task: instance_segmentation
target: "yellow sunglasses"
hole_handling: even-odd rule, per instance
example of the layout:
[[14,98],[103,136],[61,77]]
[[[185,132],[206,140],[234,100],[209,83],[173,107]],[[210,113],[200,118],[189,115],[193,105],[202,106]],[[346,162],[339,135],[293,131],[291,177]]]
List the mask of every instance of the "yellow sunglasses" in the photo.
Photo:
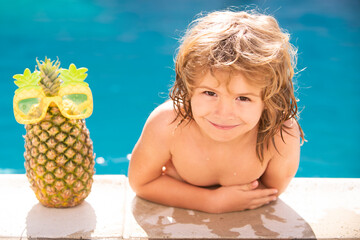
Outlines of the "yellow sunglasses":
[[37,123],[45,117],[48,108],[51,103],[55,103],[58,107],[62,115],[71,119],[83,119],[88,117],[92,114],[93,108],[93,100],[90,88],[81,84],[69,84],[63,87],[61,86],[57,96],[47,97],[41,88],[29,88],[16,91],[13,101],[14,114],[17,121],[22,124],[30,124]]

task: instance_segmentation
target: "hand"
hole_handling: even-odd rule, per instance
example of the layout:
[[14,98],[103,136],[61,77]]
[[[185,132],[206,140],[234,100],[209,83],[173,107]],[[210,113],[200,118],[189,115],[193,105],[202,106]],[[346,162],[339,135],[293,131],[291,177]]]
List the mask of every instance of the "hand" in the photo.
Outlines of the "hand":
[[268,187],[267,187],[259,180],[258,179],[258,184],[257,189],[268,189]]
[[214,190],[213,195],[212,201],[211,201],[213,205],[210,211],[214,213],[220,213],[236,211],[240,211],[248,209],[254,209],[260,207],[273,201],[277,199],[276,197],[277,189],[263,189],[259,188],[259,181],[255,181],[249,184],[230,186],[222,186]]
[[176,169],[171,160],[170,160],[165,164],[167,165],[164,165],[162,170],[162,174],[165,174],[171,177],[180,181],[184,181],[178,173]]

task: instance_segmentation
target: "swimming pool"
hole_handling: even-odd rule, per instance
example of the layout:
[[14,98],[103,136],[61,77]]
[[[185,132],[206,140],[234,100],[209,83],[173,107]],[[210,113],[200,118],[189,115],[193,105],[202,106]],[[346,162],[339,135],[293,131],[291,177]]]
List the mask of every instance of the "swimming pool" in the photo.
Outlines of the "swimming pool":
[[[37,1],[23,0],[21,1],[1,1],[0,6],[0,113],[1,132],[0,145],[0,173],[24,173],[23,161],[24,141],[21,136],[25,134],[24,126],[17,123],[13,117],[12,100],[16,87],[13,83],[12,75],[23,72],[26,67],[34,69],[36,56],[42,59],[47,56],[53,59],[59,58],[63,66],[68,66],[73,61],[77,67],[85,67],[89,69],[87,81],[90,85],[94,98],[94,113],[87,121],[97,158],[96,170],[98,174],[127,174],[128,156],[141,132],[144,123],[151,110],[165,100],[174,75],[173,66],[174,53],[178,45],[177,40],[197,13],[204,11],[220,10],[232,6],[239,6],[239,1],[224,0],[190,1],[103,0],[73,1],[69,0]],[[334,0],[276,1],[241,1],[242,4],[255,4],[277,18],[281,26],[292,34],[292,43],[299,48],[298,69],[307,68],[298,75],[298,89],[299,105],[302,110],[300,122],[308,140],[302,148],[298,177],[360,177],[359,119],[360,115],[360,68],[360,46],[359,19],[360,2],[356,0],[338,1]]]

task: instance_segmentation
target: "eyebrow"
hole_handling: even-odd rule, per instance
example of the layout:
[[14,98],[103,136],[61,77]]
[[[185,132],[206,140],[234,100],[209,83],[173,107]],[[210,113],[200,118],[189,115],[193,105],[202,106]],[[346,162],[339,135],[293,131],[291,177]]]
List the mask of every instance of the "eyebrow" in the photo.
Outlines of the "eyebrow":
[[248,95],[258,97],[259,97],[261,96],[254,93],[237,93],[239,94],[235,94],[241,96]]
[[215,89],[211,87],[204,85],[199,85],[201,86],[196,86],[196,88],[204,88],[208,89],[216,91],[215,90]]
[[[260,95],[254,93],[248,92],[250,93],[237,93],[234,95],[241,96],[251,96],[260,97]],[[212,91],[216,91],[216,90],[208,86],[202,85],[195,87],[197,88],[201,88],[208,89]]]

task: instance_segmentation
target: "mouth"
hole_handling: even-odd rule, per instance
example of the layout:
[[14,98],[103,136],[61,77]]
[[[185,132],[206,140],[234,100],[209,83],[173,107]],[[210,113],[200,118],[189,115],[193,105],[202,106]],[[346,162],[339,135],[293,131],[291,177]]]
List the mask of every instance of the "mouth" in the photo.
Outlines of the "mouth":
[[212,122],[208,120],[209,123],[218,129],[225,130],[229,130],[234,128],[240,125],[241,124],[229,125],[217,124]]

